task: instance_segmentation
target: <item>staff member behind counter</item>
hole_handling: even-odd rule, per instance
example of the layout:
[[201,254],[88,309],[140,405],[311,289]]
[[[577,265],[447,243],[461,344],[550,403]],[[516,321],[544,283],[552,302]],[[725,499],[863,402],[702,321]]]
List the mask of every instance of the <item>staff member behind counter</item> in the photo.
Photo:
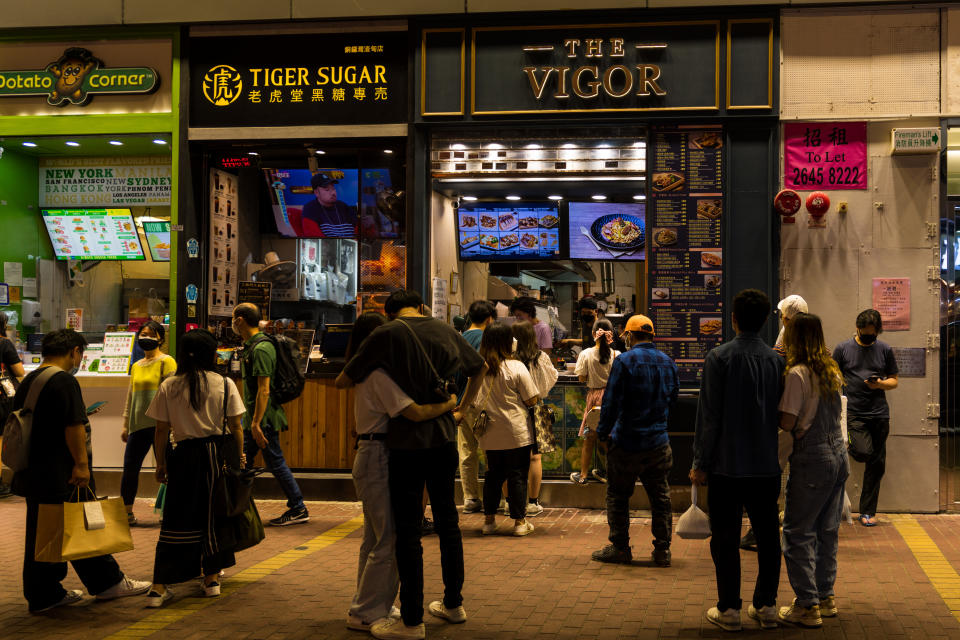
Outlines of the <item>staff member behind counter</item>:
[[560,345],[567,346],[581,346],[582,349],[587,349],[596,345],[593,334],[593,326],[598,317],[598,305],[596,299],[592,297],[583,297],[578,303],[578,312],[580,320],[581,332],[581,338],[567,338],[560,341]]

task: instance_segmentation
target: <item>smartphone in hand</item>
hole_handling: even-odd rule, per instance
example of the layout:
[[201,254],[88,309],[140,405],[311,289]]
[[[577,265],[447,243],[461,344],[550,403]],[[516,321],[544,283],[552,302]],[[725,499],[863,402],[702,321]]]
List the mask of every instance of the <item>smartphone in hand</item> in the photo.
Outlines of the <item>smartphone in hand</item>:
[[86,415],[92,415],[98,412],[101,408],[107,404],[107,401],[99,401],[94,403],[86,408]]

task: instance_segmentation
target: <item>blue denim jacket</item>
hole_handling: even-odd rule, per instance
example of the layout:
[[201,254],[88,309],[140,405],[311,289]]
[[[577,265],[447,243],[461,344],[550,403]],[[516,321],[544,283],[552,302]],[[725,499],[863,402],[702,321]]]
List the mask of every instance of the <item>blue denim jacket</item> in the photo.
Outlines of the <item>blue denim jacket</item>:
[[706,357],[698,404],[694,446],[693,469],[734,477],[767,477],[781,474],[778,459],[779,402],[783,387],[784,360],[754,333],[743,332],[732,340],[711,350]]
[[667,420],[670,405],[675,402],[679,388],[677,368],[669,356],[655,348],[651,341],[638,344],[616,358],[612,366],[605,391],[597,433],[601,439],[610,438],[615,446],[631,452],[647,451],[667,444],[669,440],[667,433]]

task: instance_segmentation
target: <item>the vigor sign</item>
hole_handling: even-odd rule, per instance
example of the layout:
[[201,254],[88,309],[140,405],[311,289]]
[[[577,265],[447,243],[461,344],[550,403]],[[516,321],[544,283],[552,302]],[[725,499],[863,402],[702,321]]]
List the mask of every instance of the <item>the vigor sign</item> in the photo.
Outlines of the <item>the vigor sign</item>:
[[59,59],[49,64],[43,69],[20,71],[0,71],[0,97],[17,96],[46,95],[48,104],[57,106],[67,103],[81,106],[87,104],[94,94],[148,94],[157,87],[158,73],[150,67],[105,68],[103,62],[86,49],[74,47],[66,49]]

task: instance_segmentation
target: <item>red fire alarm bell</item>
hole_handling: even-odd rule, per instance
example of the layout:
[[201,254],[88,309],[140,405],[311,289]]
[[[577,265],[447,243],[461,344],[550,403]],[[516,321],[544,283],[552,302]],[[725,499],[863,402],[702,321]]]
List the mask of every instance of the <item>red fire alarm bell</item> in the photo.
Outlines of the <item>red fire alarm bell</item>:
[[806,207],[811,216],[815,218],[819,218],[825,215],[829,209],[830,205],[830,200],[828,194],[817,191],[810,194],[806,200]]
[[774,203],[774,207],[777,212],[782,218],[782,223],[791,223],[795,222],[795,214],[800,210],[801,204],[801,198],[797,192],[789,189],[783,189],[775,196]]

